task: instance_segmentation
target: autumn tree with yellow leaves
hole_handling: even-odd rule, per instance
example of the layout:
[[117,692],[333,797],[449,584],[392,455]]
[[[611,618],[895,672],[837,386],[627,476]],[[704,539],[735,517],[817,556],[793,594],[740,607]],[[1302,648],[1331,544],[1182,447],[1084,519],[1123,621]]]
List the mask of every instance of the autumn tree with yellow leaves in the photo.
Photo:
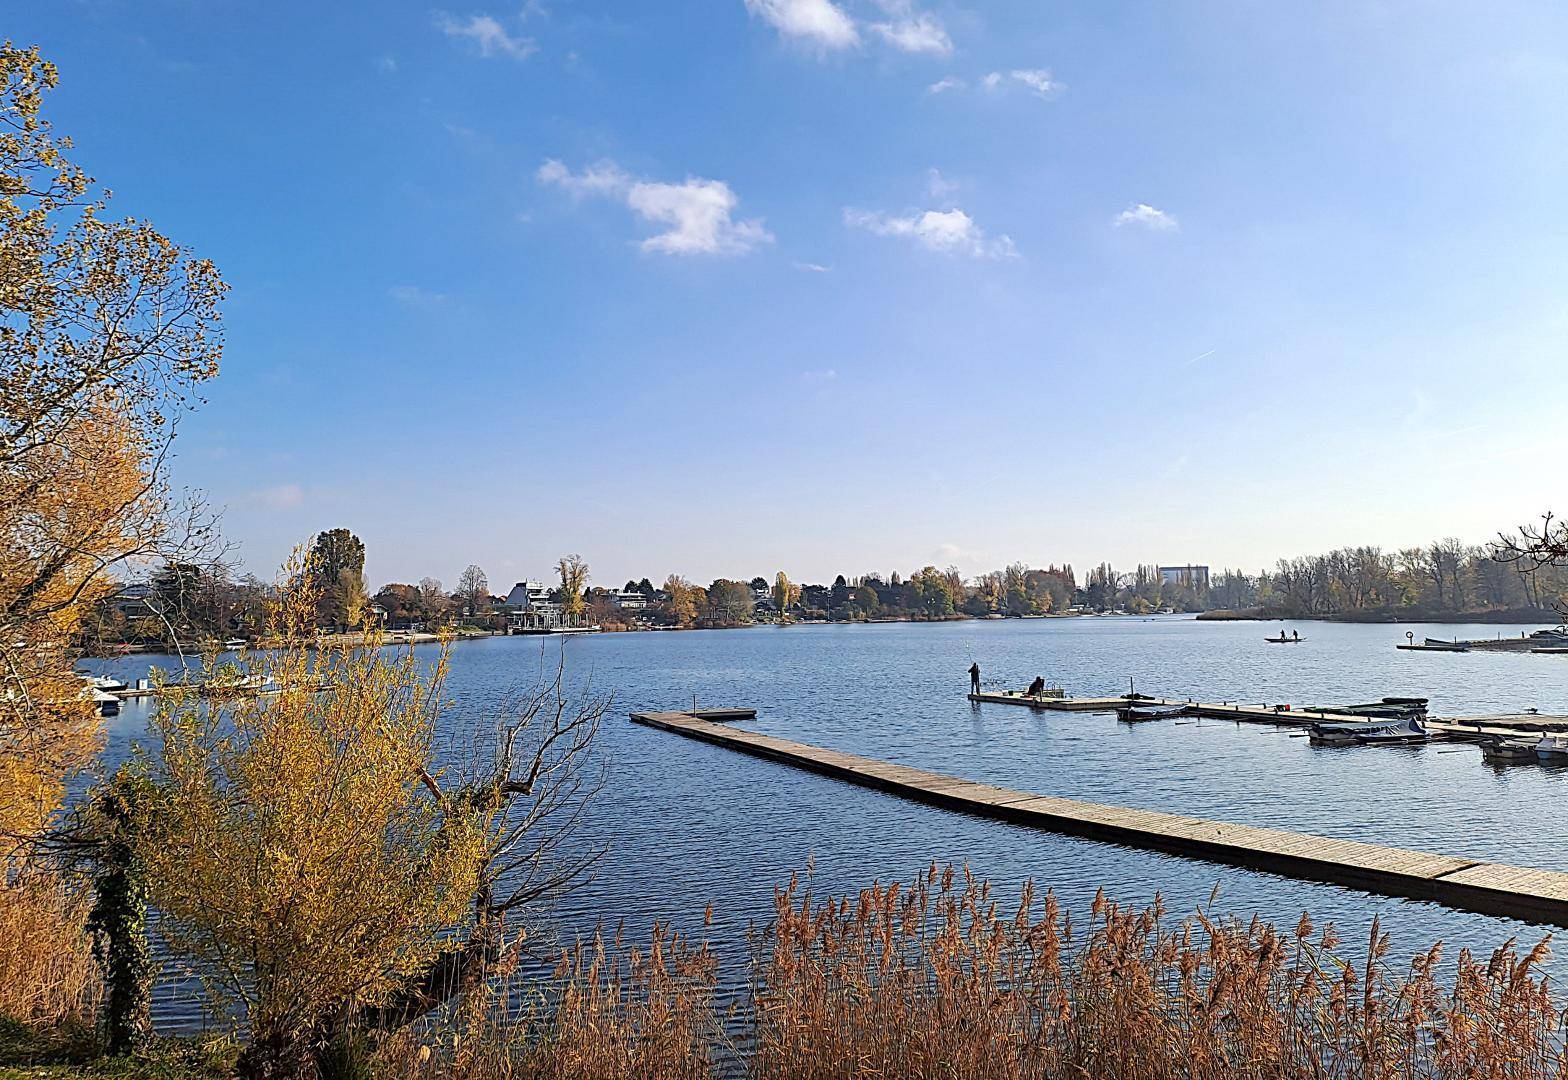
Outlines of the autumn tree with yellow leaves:
[[576,554],[563,555],[558,561],[557,569],[560,580],[563,612],[570,617],[580,617],[585,610],[584,593],[589,577],[589,567],[580,555]]
[[34,49],[17,49],[8,42],[0,47],[0,832],[12,842],[37,832],[59,805],[65,777],[88,761],[96,745],[97,722],[71,667],[83,615],[113,588],[117,570],[211,542],[210,530],[199,509],[173,502],[163,474],[177,414],[195,402],[199,385],[216,374],[220,357],[219,304],[225,289],[216,269],[140,220],[111,220],[91,178],[66,156],[71,142],[55,134],[43,114],[44,97],[57,84],[57,70]]
[[146,877],[170,940],[220,993],[220,1012],[247,1017],[250,1041],[239,1062],[243,1077],[313,1077],[331,1061],[460,997],[481,993],[498,966],[509,963],[520,940],[517,912],[532,899],[574,877],[592,855],[552,857],[597,782],[584,763],[604,705],[569,706],[556,678],[493,728],[473,734],[443,760],[436,740],[447,661],[387,652],[373,629],[363,645],[313,645],[320,579],[307,563],[285,568],[270,633],[278,648],[239,659],[237,685],[265,686],[265,693],[206,698],[174,688],[156,715],[148,761],[152,791],[143,826]]

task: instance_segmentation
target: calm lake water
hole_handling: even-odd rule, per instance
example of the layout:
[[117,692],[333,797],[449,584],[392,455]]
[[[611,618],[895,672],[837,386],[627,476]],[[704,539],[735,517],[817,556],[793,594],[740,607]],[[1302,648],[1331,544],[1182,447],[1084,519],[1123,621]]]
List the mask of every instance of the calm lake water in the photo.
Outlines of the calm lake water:
[[[1563,870],[1568,769],[1486,766],[1472,747],[1317,749],[1274,728],[1214,721],[1120,725],[1110,715],[1057,713],[967,702],[967,667],[978,660],[986,684],[1020,688],[1038,673],[1076,697],[1126,691],[1130,677],[1145,694],[1255,702],[1342,703],[1398,694],[1429,696],[1434,716],[1525,710],[1568,713],[1568,656],[1398,652],[1406,629],[1436,637],[1517,636],[1520,627],[1299,624],[1304,643],[1280,647],[1263,641],[1279,624],[1198,622],[1182,616],[828,626],[590,636],[564,642],[569,680],[615,698],[597,747],[608,778],[573,843],[609,849],[589,882],[537,910],[538,923],[564,938],[623,920],[632,936],[661,919],[700,934],[707,904],[716,916],[706,935],[719,949],[732,987],[745,981],[746,928],[770,918],[773,890],[810,863],[817,894],[910,877],[934,860],[968,865],[1012,894],[1031,877],[1079,914],[1102,885],[1113,899],[1141,906],[1161,894],[1176,914],[1204,905],[1217,886],[1221,913],[1293,923],[1303,910],[1336,925],[1348,943],[1363,942],[1375,915],[1393,936],[1395,956],[1415,955],[1435,939],[1485,952],[1514,935],[1533,945],[1546,928],[1355,891],[1069,838],[931,808],[629,723],[628,711],[733,705],[757,708],[756,731],[1030,791]],[[453,646],[447,724],[455,736],[504,712],[559,658],[560,641],[496,637]],[[110,759],[120,758],[145,729],[147,704],[129,703],[110,725]],[[199,999],[186,987],[164,986],[157,1012],[169,1026],[188,1026],[199,1017]],[[95,671],[132,679],[170,658],[140,656],[94,663]]]

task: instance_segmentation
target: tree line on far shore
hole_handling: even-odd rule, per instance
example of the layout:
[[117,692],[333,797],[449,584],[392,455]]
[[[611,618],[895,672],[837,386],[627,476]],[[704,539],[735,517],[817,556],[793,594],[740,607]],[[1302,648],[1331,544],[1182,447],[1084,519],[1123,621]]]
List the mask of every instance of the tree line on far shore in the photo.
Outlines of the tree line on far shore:
[[[796,584],[781,571],[772,578],[717,579],[704,586],[672,573],[658,586],[647,576],[614,589],[590,583],[589,566],[577,555],[562,557],[569,576],[546,591],[550,601],[605,629],[732,627],[762,622],[821,621],[925,621],[996,616],[1020,617],[1087,612],[1225,612],[1264,617],[1364,620],[1513,617],[1528,621],[1560,616],[1568,590],[1568,568],[1531,564],[1510,556],[1524,534],[1504,534],[1492,544],[1473,545],[1451,538],[1393,552],[1367,545],[1278,561],[1273,569],[1253,574],[1227,569],[1211,576],[1189,567],[1171,574],[1149,564],[1124,572],[1104,562],[1080,579],[1071,565],[1036,568],[1021,562],[974,577],[929,565],[913,573],[837,575],[831,584]],[[250,575],[236,576],[220,562],[168,562],[142,583],[102,598],[82,634],[89,648],[110,648],[121,643],[181,645],[261,635],[277,586]],[[415,583],[389,582],[371,594],[364,579],[365,544],[346,528],[319,533],[310,545],[311,565],[319,568],[317,625],[324,630],[354,630],[373,624],[388,629],[502,631],[507,623],[506,596],[493,593],[485,570],[470,563],[452,590],[430,575]]]

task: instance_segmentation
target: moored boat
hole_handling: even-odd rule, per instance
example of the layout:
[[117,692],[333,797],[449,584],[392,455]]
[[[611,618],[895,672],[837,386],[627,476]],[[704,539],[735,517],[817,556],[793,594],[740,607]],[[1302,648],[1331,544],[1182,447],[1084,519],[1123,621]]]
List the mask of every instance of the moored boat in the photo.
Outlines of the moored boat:
[[1497,764],[1534,763],[1538,761],[1537,746],[1541,740],[1537,738],[1523,738],[1511,736],[1489,736],[1482,739],[1480,743],[1483,760]]
[[1535,747],[1535,752],[1540,761],[1558,764],[1568,764],[1568,734],[1549,734],[1543,736]]
[[1410,719],[1424,719],[1427,714],[1428,698],[1386,697],[1377,702],[1345,705],[1306,706],[1303,711],[1331,713],[1377,719],[1399,720]]
[[1187,706],[1146,706],[1130,705],[1117,709],[1117,720],[1126,723],[1137,723],[1171,719],[1187,715],[1191,712]]
[[1325,722],[1309,725],[1309,740],[1312,746],[1326,746],[1398,745],[1426,742],[1430,735],[1416,717],[1408,717],[1391,723],[1363,722]]

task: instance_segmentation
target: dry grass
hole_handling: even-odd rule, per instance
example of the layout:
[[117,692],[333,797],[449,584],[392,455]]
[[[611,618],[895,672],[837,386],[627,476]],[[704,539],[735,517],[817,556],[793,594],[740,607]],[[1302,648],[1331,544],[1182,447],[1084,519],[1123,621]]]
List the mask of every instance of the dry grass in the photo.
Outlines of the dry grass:
[[34,1027],[91,1021],[98,989],[97,974],[84,924],[90,904],[87,898],[70,890],[52,876],[39,873],[8,874],[0,868],[0,1014]]
[[1335,959],[1333,931],[1316,932],[1307,917],[1286,934],[1265,923],[1235,924],[1204,916],[1166,926],[1161,908],[1123,909],[1097,896],[1087,926],[1077,931],[1048,894],[1036,912],[1030,888],[1012,911],[1001,911],[987,884],[934,867],[909,887],[872,887],[857,897],[815,903],[794,884],[777,897],[777,917],[758,989],[759,1017],[754,1072],[765,1077],[964,1077],[976,1080],[1091,1076],[1127,1080],[1185,1078],[1503,1078],[1531,1080],[1565,1076],[1561,1016],[1536,968],[1547,953],[1545,941],[1521,957],[1509,941],[1483,963],[1461,952],[1451,983],[1439,978],[1439,945],[1399,972],[1386,962],[1390,944],[1374,923],[1365,963],[1354,967]]
[[390,1074],[413,1078],[488,1080],[526,1077],[530,1080],[608,1080],[633,1077],[667,1080],[698,1080],[712,1075],[715,1055],[723,1044],[723,1020],[714,1004],[715,960],[705,945],[691,945],[679,935],[659,925],[647,947],[624,949],[618,936],[608,941],[602,934],[561,954],[551,984],[520,1007],[507,1007],[505,993],[457,1018],[444,1038],[396,1043],[383,1053],[382,1066]]
[[765,1078],[927,1077],[972,1080],[1167,1080],[1297,1080],[1545,1080],[1565,1077],[1562,1016],[1538,970],[1546,942],[1521,955],[1510,941],[1483,961],[1464,953],[1446,966],[1436,945],[1403,968],[1389,963],[1390,943],[1374,926],[1363,961],[1351,966],[1336,958],[1333,931],[1317,931],[1305,917],[1287,933],[1257,921],[1244,925],[1200,914],[1170,923],[1159,906],[1128,910],[1097,897],[1085,925],[1075,927],[1050,895],[1038,900],[1027,887],[1019,903],[1003,909],[985,882],[935,867],[907,886],[874,886],[855,896],[816,901],[795,882],[778,893],[774,923],[757,937],[751,1012],[743,1020],[714,1006],[714,963],[708,951],[660,928],[650,948],[628,951],[601,939],[564,955],[548,995],[520,1013],[487,1010],[462,1024],[463,1036],[425,1050],[405,1044],[387,1074],[462,1078],[691,1078],[738,1072]]

